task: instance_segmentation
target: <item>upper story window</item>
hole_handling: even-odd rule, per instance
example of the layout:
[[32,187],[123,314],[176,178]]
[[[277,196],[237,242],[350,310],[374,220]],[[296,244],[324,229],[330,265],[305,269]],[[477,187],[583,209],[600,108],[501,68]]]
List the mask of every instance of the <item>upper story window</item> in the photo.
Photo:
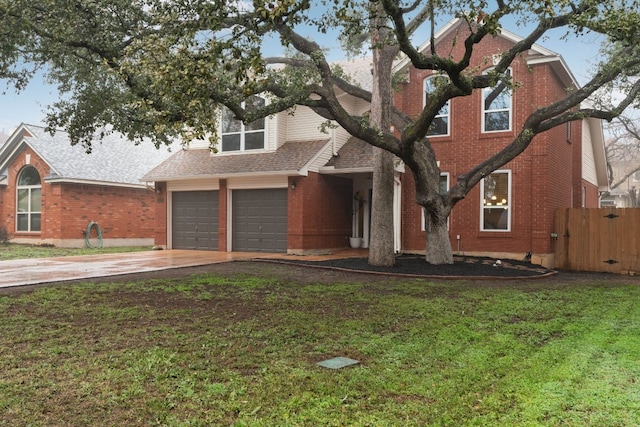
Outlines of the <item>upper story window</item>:
[[[447,102],[439,111],[435,117],[428,131],[427,135],[434,136],[438,136],[449,135],[450,131],[450,122],[449,118],[450,114],[450,101]],[[434,93],[438,85],[446,84],[448,81],[448,77],[437,75],[436,75],[425,78],[423,86],[423,108],[426,104],[429,96]]]
[[19,173],[17,184],[17,199],[16,231],[36,232],[41,230],[41,185],[39,173],[33,166],[27,166]]
[[[266,122],[265,117],[245,125],[242,121],[236,119],[230,109],[223,108],[221,122],[221,148],[223,152],[254,150],[265,149],[266,130],[265,126]],[[251,96],[242,106],[249,110],[265,107],[265,99],[257,96]]]
[[505,171],[497,171],[488,176],[481,181],[481,231],[510,231],[511,225],[511,201],[510,197],[511,191],[511,172],[507,170]]
[[511,129],[512,95],[511,90],[508,86],[508,80],[511,76],[511,70],[505,72],[506,76],[501,78],[495,86],[489,87],[483,89],[483,97],[482,108],[483,112],[482,121],[482,126],[483,132],[507,131]]

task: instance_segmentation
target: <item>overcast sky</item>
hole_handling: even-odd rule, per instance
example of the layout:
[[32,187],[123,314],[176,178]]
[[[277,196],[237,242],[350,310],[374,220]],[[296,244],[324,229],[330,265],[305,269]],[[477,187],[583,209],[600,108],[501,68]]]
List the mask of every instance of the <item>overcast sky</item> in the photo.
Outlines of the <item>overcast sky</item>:
[[[17,95],[12,88],[6,89],[6,94],[0,94],[0,131],[9,134],[22,123],[38,125],[43,124],[46,107],[58,99],[58,95],[55,87],[45,84],[41,75],[33,79],[26,89]],[[542,40],[539,44],[546,48],[562,55],[579,83],[583,84],[588,81],[589,73],[598,59],[599,39],[593,35],[587,35],[581,38],[568,41],[560,40],[561,33],[559,32]],[[525,35],[524,29],[505,25],[506,29],[518,35]],[[0,80],[0,91],[4,91],[7,83]]]

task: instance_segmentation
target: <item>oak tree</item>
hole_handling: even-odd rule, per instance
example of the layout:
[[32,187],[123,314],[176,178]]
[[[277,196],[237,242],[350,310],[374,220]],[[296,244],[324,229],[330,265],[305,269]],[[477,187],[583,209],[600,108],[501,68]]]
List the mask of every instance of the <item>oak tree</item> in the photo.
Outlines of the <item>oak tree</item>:
[[[251,3],[221,0],[38,0],[0,0],[0,77],[9,79],[16,88],[23,88],[37,70],[44,68],[49,80],[58,85],[62,98],[52,106],[47,118],[50,128],[66,128],[74,142],[88,144],[92,135],[107,126],[136,140],[151,136],[158,144],[169,143],[178,136],[185,140],[215,136],[219,117],[212,112],[225,105],[236,117],[248,122],[302,105],[337,123],[352,135],[402,160],[410,169],[416,184],[416,202],[425,208],[427,227],[426,261],[450,264],[453,260],[446,224],[452,208],[485,177],[523,152],[540,133],[571,121],[592,117],[611,120],[639,99],[640,83],[631,83],[615,106],[582,108],[583,101],[609,83],[637,75],[640,64],[640,8],[637,0],[580,0],[503,2],[431,0],[424,1],[380,0],[255,0]],[[499,83],[515,88],[508,71],[513,60],[558,28],[575,37],[588,33],[599,34],[617,47],[615,55],[604,56],[587,84],[566,93],[565,97],[534,108],[510,144],[461,174],[446,193],[440,194],[440,169],[427,133],[439,111],[451,99],[468,96]],[[437,71],[446,77],[417,116],[411,117],[393,108],[387,83],[393,80],[385,53],[398,51],[414,68]],[[359,86],[332,64],[316,35],[328,33],[348,42],[360,34],[371,34],[369,50],[382,55],[376,63],[373,93]],[[470,56],[483,40],[496,36],[507,18],[526,25],[526,35],[509,49],[501,52],[491,74],[479,74],[470,69]],[[455,59],[434,49],[436,25],[455,15],[465,22],[469,34],[457,42],[464,46],[464,56]],[[338,91],[372,103],[372,118],[353,115],[339,102]],[[416,48],[418,32],[426,28],[430,35],[432,49],[424,52]],[[258,108],[245,108],[245,100],[254,95],[268,96],[269,102]],[[287,48],[289,55],[273,55],[270,48],[274,44]],[[388,249],[382,249],[373,263],[388,263]]]

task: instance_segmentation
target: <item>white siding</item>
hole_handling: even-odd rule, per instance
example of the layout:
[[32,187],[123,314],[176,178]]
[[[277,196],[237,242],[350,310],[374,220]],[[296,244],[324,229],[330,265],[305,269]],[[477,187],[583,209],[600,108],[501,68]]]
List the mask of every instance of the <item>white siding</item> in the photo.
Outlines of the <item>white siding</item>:
[[263,176],[241,177],[232,177],[227,180],[227,185],[228,189],[249,189],[272,188],[286,188],[288,185],[288,180],[287,176],[276,175],[274,176]]
[[287,141],[307,141],[325,139],[329,139],[329,135],[320,131],[320,125],[326,120],[311,110],[310,108],[298,106],[293,114],[287,117]]
[[211,190],[219,190],[219,181],[216,179],[210,179],[196,179],[176,181],[171,181],[167,182],[167,191],[171,192],[176,191],[188,191]]
[[588,182],[597,186],[598,185],[596,169],[592,137],[589,124],[587,120],[582,120],[582,178]]

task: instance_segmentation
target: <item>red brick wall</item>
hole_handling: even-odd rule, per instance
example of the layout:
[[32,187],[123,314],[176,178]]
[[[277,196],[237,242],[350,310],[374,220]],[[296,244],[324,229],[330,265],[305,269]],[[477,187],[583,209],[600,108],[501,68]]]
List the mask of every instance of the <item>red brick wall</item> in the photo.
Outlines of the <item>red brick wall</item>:
[[[45,241],[50,240],[84,239],[83,232],[91,221],[98,222],[103,234],[103,239],[129,239],[152,238],[154,234],[155,222],[154,192],[146,189],[63,183],[47,183],[43,179],[50,175],[49,167],[27,146],[17,157],[16,161],[9,166],[8,186],[2,189],[2,222],[7,228],[12,238],[28,238]],[[18,175],[26,164],[27,155],[31,155],[29,165],[37,168],[41,179],[42,197],[41,232],[15,232],[16,184]]]
[[[565,126],[537,135],[529,148],[499,170],[511,170],[511,232],[480,231],[480,194],[479,185],[470,191],[466,198],[458,203],[451,214],[449,225],[452,246],[455,252],[458,242],[455,236],[460,235],[460,250],[472,252],[508,252],[523,253],[531,250],[538,253],[553,253],[551,237],[555,209],[560,206],[570,206],[576,189],[575,177],[582,171],[571,165],[581,161],[575,150],[580,137],[574,124],[571,143],[567,142]],[[481,133],[482,93],[478,90],[469,96],[452,99],[450,107],[451,132],[449,136],[431,137],[431,142],[443,173],[448,172],[451,186],[456,183],[457,177],[512,142],[534,107],[548,104],[566,93],[563,85],[548,65],[542,64],[529,67],[521,57],[512,64],[512,76],[520,85],[512,94],[512,131]],[[421,208],[416,204],[413,178],[409,170],[403,178],[403,212],[402,237],[404,250],[425,250],[425,234],[421,230]],[[423,79],[432,73],[422,70],[410,69],[409,80],[395,97],[396,104],[409,114],[415,116],[422,110]],[[480,72],[490,67],[492,54],[510,48],[509,41],[488,37],[474,54],[470,64]],[[458,42],[451,52],[454,57],[460,57],[462,50],[462,38],[458,34]],[[443,39],[436,49],[451,49],[451,40]]]
[[[97,222],[101,229],[104,239],[125,238],[150,238],[154,236],[155,218],[155,193],[149,189],[142,189],[94,185],[72,184],[61,184],[60,205],[46,206],[47,211],[51,209],[60,215],[55,218],[48,218],[46,229],[60,230],[59,238],[65,239],[80,238],[84,237],[83,231],[91,221]],[[54,238],[47,230],[46,237]]]
[[[351,180],[329,175],[322,175],[312,172],[306,177],[289,177],[288,207],[288,250],[324,249],[344,247],[348,247],[348,238],[351,233],[351,214],[352,184]],[[295,183],[295,189],[290,188]]]
[[154,242],[155,246],[166,248],[168,241],[167,235],[168,231],[168,223],[167,225],[168,216],[167,187],[166,182],[156,182],[155,185],[156,189],[155,206],[155,223]]

